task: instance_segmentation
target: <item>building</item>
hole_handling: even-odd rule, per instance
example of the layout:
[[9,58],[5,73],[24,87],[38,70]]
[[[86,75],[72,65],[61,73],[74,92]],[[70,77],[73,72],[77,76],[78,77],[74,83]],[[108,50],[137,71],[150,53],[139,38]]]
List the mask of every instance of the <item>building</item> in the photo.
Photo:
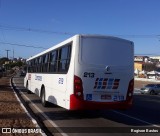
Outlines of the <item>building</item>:
[[149,58],[156,60],[158,60],[160,63],[160,56],[152,56]]
[[149,57],[147,56],[135,56],[134,58],[134,62],[148,62],[149,61]]
[[143,64],[145,63],[134,62],[134,70],[143,71]]
[[155,57],[141,56],[135,56],[134,58],[134,62],[139,62],[152,63],[158,63],[160,59],[160,57]]
[[135,62],[134,65],[134,70],[136,70],[136,69],[140,71],[152,71],[157,69],[156,64],[151,63],[139,62]]
[[147,56],[135,56],[134,59],[134,70],[143,71],[152,71],[157,69],[157,67],[156,67],[159,62],[159,59],[153,58],[151,58]]

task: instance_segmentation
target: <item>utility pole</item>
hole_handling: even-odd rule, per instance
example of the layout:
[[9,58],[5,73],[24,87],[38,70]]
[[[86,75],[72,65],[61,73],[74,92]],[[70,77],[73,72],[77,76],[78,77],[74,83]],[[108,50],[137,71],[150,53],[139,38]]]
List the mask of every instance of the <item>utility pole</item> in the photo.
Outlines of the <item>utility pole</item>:
[[13,61],[14,59],[14,47],[13,49]]
[[11,50],[5,50],[7,53],[7,60],[8,58],[8,52]]

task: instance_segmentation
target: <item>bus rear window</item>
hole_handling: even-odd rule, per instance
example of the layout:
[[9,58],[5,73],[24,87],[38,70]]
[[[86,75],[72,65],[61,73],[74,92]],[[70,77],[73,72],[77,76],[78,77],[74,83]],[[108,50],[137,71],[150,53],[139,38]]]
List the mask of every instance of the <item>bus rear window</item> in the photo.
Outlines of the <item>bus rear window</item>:
[[112,39],[96,38],[85,38],[82,40],[81,49],[81,59],[82,63],[94,65],[114,65],[127,66],[131,64],[133,60],[133,48],[130,44],[130,42],[127,42],[119,40]]

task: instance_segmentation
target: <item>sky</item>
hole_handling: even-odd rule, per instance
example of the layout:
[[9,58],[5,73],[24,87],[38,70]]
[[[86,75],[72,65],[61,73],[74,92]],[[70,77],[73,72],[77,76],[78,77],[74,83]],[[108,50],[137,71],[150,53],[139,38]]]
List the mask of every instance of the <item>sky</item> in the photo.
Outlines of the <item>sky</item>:
[[7,57],[7,50],[11,50],[8,52],[9,58],[17,57],[28,58],[69,38],[77,34],[92,34],[109,35],[118,37],[133,41],[135,46],[134,45],[134,49],[135,55],[160,55],[160,0],[0,0],[0,57]]

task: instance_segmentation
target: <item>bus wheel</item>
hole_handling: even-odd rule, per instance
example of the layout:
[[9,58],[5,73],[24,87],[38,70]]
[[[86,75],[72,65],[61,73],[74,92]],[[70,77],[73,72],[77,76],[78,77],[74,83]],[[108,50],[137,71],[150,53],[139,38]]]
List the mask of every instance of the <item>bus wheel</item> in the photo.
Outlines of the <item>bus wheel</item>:
[[47,101],[45,99],[45,88],[43,86],[41,93],[41,102],[44,107],[47,107]]
[[30,94],[31,94],[31,92],[28,88],[28,80],[26,84],[27,93]]

